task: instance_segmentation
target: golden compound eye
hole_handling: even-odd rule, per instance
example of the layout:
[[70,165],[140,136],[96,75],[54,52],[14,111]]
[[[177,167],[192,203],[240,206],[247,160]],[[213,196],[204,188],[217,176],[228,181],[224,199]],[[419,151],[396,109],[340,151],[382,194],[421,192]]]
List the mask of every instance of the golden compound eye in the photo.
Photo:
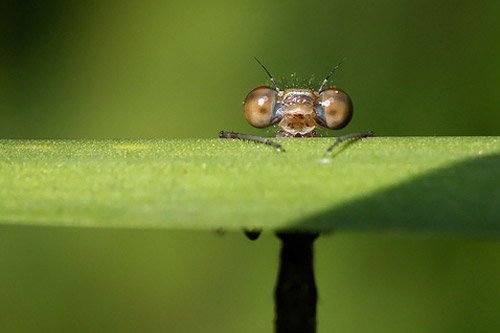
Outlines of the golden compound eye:
[[352,118],[353,110],[353,105],[351,100],[347,93],[338,88],[329,88],[320,93],[316,103],[315,110],[317,117],[322,125],[332,129],[340,129],[347,125]]
[[277,93],[274,89],[266,86],[262,86],[254,89],[246,96],[244,103],[244,112],[246,120],[253,126],[259,128],[263,128],[271,125],[271,121],[274,111],[276,101]]

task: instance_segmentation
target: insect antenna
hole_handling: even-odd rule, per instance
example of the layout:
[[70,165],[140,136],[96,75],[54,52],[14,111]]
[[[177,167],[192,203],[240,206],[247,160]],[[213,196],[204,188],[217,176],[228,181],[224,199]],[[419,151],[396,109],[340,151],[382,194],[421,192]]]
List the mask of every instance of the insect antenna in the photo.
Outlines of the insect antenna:
[[318,90],[318,92],[321,92],[324,87],[330,78],[334,73],[342,64],[345,60],[347,58],[343,58],[329,73],[323,81]]
[[265,71],[268,75],[273,85],[275,90],[276,90],[279,94],[280,90],[277,85],[272,75],[264,65],[255,57],[254,58]]

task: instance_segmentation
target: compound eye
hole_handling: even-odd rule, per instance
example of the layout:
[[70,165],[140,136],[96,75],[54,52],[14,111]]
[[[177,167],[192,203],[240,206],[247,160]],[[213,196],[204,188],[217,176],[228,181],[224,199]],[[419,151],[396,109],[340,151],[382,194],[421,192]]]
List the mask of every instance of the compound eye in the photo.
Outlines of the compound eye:
[[317,101],[316,108],[315,107],[316,114],[322,124],[328,128],[333,129],[340,129],[346,126],[352,118],[353,110],[353,105],[351,100],[347,93],[338,88],[330,88],[321,92]]
[[274,89],[264,86],[253,89],[247,96],[244,102],[244,112],[246,120],[253,126],[259,128],[269,127],[272,118],[276,101],[277,93]]

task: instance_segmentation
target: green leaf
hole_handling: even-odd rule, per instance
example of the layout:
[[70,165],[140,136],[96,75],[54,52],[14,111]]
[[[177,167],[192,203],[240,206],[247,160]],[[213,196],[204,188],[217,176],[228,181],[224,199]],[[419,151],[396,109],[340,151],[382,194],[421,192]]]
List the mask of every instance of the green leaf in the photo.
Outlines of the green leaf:
[[500,232],[500,137],[376,137],[345,144],[330,157],[325,155],[326,148],[333,142],[333,138],[297,139],[280,139],[287,152],[278,152],[269,146],[236,140],[211,139],[155,140],[110,140],[94,141],[60,140],[0,140],[0,222],[14,224],[120,227],[239,230],[245,228],[316,230],[379,231],[390,230],[465,233]]

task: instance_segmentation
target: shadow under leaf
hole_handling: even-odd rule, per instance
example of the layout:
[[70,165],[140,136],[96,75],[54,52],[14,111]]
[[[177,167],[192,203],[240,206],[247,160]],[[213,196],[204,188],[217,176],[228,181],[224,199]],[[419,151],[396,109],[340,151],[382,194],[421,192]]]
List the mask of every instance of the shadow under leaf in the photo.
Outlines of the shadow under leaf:
[[500,233],[500,155],[491,155],[463,161],[448,167],[438,169],[417,177],[411,180],[391,187],[368,196],[352,201],[345,205],[327,210],[299,221],[295,225],[297,230],[312,229],[324,231],[334,230],[345,231],[389,231],[470,234],[485,235],[489,233]]

